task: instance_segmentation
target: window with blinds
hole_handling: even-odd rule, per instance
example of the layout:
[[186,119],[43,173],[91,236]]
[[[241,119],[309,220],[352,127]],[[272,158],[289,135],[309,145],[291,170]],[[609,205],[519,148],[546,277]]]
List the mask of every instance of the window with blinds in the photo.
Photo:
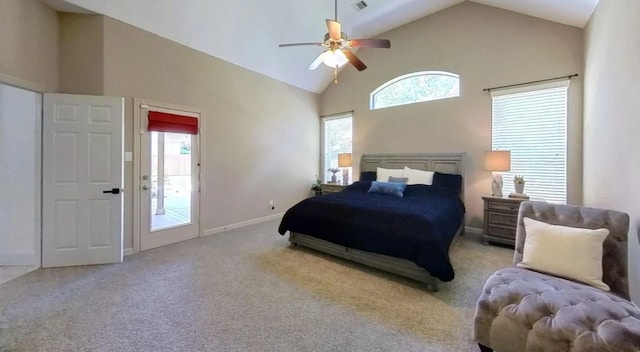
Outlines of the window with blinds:
[[[322,164],[324,170],[322,178],[323,182],[331,182],[332,176],[335,175],[337,180],[342,180],[342,168],[339,167],[338,158],[338,154],[352,152],[352,115],[351,113],[343,115],[322,118],[322,132],[323,136],[322,140],[323,160]],[[351,167],[349,168],[349,175],[351,175]],[[335,172],[329,171],[332,168]]]
[[492,150],[511,150],[511,168],[509,172],[503,172],[503,193],[508,194],[514,192],[513,179],[515,175],[523,175],[525,182],[524,192],[531,198],[541,199],[547,202],[565,204],[567,197],[566,193],[567,127],[567,105],[569,80],[542,85],[530,86],[524,88],[496,91],[492,91]]

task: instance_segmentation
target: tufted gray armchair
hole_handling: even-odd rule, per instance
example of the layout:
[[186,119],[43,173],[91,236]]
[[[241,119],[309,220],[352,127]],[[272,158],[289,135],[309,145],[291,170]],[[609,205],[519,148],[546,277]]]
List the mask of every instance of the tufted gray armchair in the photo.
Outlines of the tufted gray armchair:
[[[606,351],[617,352],[640,351],[640,310],[629,299],[627,268],[627,236],[629,228],[629,218],[627,214],[610,210],[535,202],[522,202],[519,210],[513,267],[500,269],[487,279],[476,306],[473,331],[474,337],[482,351],[512,352],[525,351],[529,352],[540,351]],[[525,217],[557,225],[594,229],[607,228],[610,232],[603,245],[603,281],[611,287],[611,292],[606,292],[588,285],[514,266],[522,260],[526,234],[523,221]]]

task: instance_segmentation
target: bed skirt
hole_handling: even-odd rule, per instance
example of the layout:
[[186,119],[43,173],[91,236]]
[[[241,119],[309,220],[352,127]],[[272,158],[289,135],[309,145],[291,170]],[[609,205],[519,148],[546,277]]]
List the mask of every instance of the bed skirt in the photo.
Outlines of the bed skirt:
[[[351,248],[339,245],[307,235],[290,231],[289,240],[293,245],[306,247],[359,263],[384,271],[392,273],[418,281],[426,284],[428,290],[435,292],[439,290],[439,286],[440,280],[430,275],[424,268],[420,267],[410,260],[393,257],[361,250]],[[456,242],[459,236],[463,234],[464,226],[463,223],[457,231],[449,248],[449,253]]]

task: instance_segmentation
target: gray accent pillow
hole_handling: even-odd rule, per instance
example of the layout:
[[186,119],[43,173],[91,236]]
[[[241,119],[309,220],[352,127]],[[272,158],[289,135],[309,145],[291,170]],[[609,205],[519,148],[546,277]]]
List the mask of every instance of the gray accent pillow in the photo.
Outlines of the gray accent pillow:
[[407,184],[408,180],[408,177],[399,177],[389,176],[388,182],[393,183],[400,183]]
[[371,181],[371,186],[368,191],[368,193],[377,193],[396,196],[399,197],[403,197],[403,193],[407,184],[375,181]]

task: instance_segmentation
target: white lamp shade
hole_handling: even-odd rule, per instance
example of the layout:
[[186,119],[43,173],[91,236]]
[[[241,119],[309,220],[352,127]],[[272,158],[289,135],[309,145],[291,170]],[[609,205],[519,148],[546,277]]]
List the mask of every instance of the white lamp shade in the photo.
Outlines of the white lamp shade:
[[322,60],[324,64],[334,69],[336,66],[341,67],[346,64],[348,60],[342,50],[326,50],[322,55]]
[[491,171],[510,171],[511,155],[510,151],[500,150],[494,151],[486,151],[484,157],[484,165],[486,170]]
[[352,166],[352,154],[350,153],[342,153],[338,154],[338,166],[341,167],[348,167]]

